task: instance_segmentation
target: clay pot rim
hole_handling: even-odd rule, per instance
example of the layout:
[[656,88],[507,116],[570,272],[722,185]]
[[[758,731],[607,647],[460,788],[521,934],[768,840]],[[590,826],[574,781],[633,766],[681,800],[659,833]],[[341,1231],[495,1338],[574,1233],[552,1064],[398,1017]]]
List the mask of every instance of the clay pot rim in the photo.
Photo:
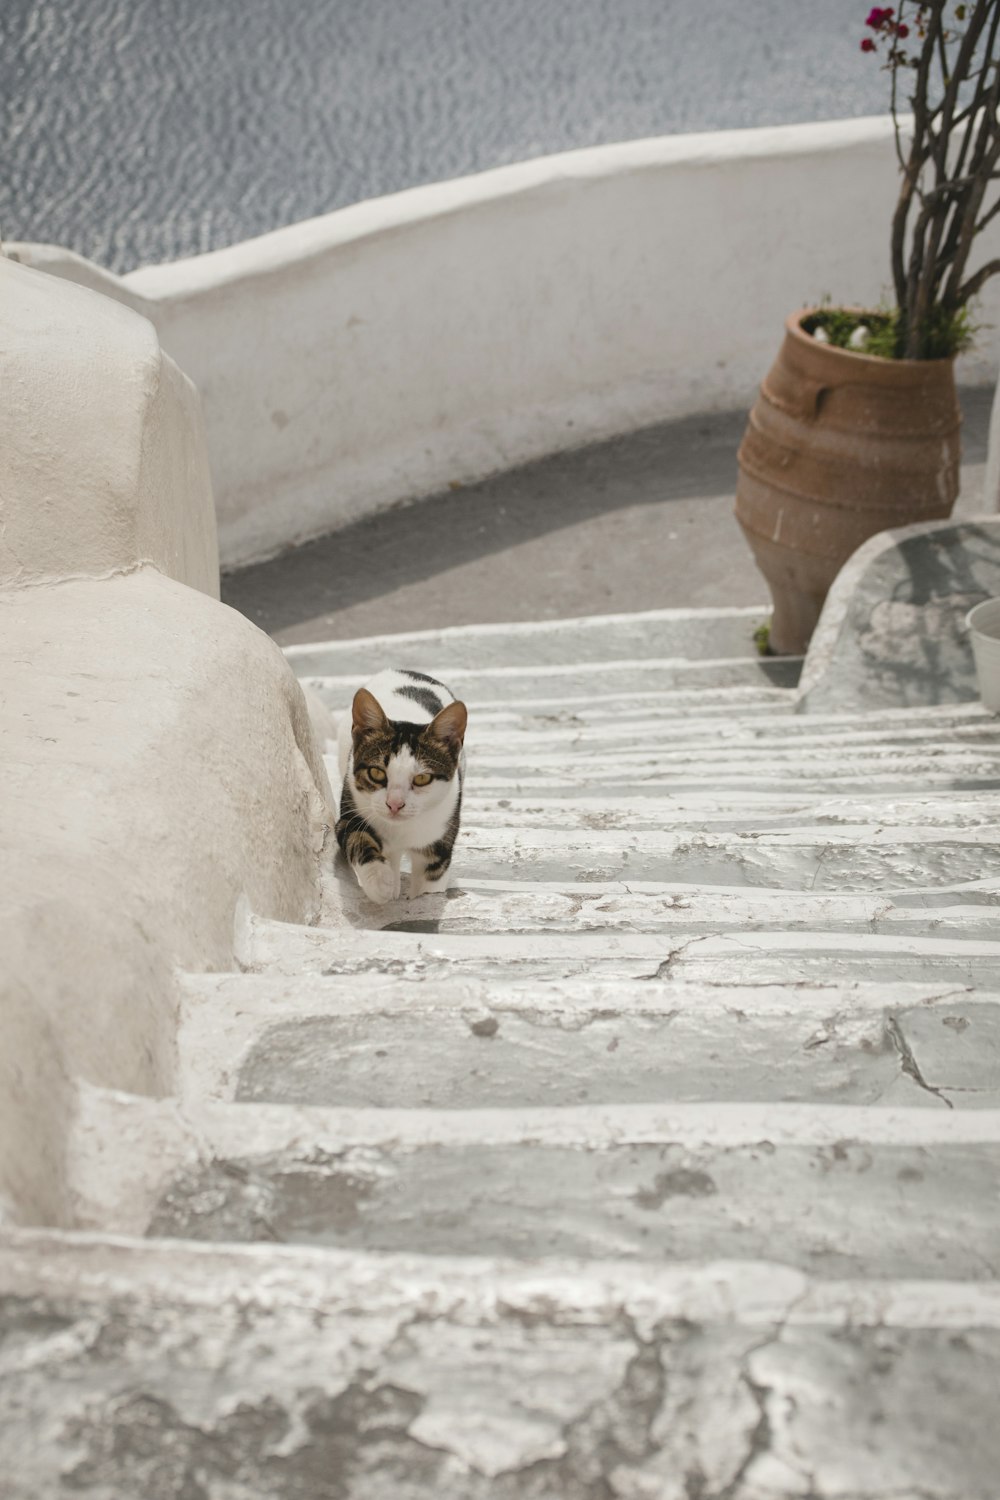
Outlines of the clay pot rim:
[[840,311],[859,314],[877,314],[882,310],[850,304],[840,304],[835,307],[827,306],[806,306],[788,315],[785,321],[786,334],[804,348],[821,351],[826,356],[848,359],[856,365],[866,366],[871,372],[893,370],[914,374],[921,371],[926,379],[928,371],[953,368],[956,358],[954,354],[933,359],[888,359],[819,342],[801,327],[802,321],[807,317],[828,311]]

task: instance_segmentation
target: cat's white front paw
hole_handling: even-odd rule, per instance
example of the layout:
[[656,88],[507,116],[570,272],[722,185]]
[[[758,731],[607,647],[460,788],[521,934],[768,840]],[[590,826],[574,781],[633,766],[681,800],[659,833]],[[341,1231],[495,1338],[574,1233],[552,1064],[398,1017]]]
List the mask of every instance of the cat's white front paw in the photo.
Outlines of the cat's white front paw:
[[356,869],[359,884],[370,900],[379,905],[384,904],[393,898],[398,892],[397,876],[385,861],[374,860]]

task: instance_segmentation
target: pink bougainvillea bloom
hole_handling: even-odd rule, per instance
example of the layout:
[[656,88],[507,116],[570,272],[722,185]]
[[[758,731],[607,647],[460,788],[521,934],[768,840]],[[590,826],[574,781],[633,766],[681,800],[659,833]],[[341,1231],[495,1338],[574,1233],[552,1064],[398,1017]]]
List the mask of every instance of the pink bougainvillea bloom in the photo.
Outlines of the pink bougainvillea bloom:
[[896,35],[900,40],[909,36],[909,27],[906,25],[901,23],[896,26]]
[[860,42],[860,47],[863,52],[874,52],[876,49],[876,44],[872,39],[866,37]]
[[886,22],[890,21],[894,13],[893,8],[886,8],[874,7],[867,18],[865,24],[873,29],[880,29]]

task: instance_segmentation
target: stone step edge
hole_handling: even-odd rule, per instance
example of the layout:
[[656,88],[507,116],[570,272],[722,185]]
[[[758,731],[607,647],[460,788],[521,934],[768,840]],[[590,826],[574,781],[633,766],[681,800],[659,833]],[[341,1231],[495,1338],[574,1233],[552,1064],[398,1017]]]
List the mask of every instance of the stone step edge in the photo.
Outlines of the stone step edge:
[[[976,880],[924,887],[908,886],[895,890],[886,888],[871,894],[782,890],[771,892],[762,887],[706,885],[688,882],[656,882],[640,880],[591,882],[495,879],[476,877],[457,880],[458,887],[472,892],[524,894],[557,894],[595,896],[622,896],[645,895],[667,899],[674,897],[685,900],[691,897],[756,899],[755,892],[762,898],[769,894],[785,902],[807,902],[822,898],[831,901],[877,900],[891,902],[905,896],[947,896],[973,892],[1000,893],[1000,876],[987,876]],[[421,903],[430,904],[436,897],[426,895],[412,905],[414,910]],[[332,875],[327,877],[331,881],[339,878]]]
[[697,827],[659,831],[648,828],[624,834],[619,829],[560,829],[500,826],[462,828],[454,850],[457,864],[463,847],[560,853],[571,848],[595,853],[629,851],[748,849],[787,850],[840,847],[874,849],[933,844],[996,847],[997,831],[990,827],[962,826],[953,828],[936,824],[911,823],[889,826],[874,819],[868,822],[832,824],[801,824],[774,829],[724,830],[710,832]]
[[630,1023],[661,1019],[666,1027],[681,1017],[714,1025],[725,1017],[741,1037],[776,1018],[813,1025],[815,1046],[837,1037],[841,1029],[882,1020],[915,1081],[946,1102],[940,1089],[926,1085],[909,1057],[905,1023],[913,1013],[946,1014],[955,1006],[1000,1009],[1000,992],[973,991],[966,987],[895,984],[746,986],[721,989],[686,981],[602,981],[589,978],[558,980],[544,986],[524,981],[489,982],[445,974],[432,990],[404,978],[362,975],[346,986],[339,977],[313,974],[293,980],[268,974],[181,975],[177,1051],[176,1088],[183,1105],[230,1100],[246,1059],[272,1028],[289,1024],[377,1017],[416,1019],[447,1028],[464,1021],[471,1034],[489,1040],[509,1018],[532,1018],[571,1034],[610,1019],[627,1035]]
[[251,926],[250,943],[238,955],[242,966],[251,970],[280,956],[283,941],[296,937],[314,951],[382,958],[387,963],[400,958],[502,959],[511,957],[568,960],[619,958],[666,961],[697,945],[699,959],[757,955],[774,956],[781,952],[807,952],[832,956],[845,953],[872,958],[888,954],[928,960],[946,957],[1000,960],[1000,942],[961,938],[934,938],[804,929],[783,930],[779,927],[725,934],[639,933],[590,929],[581,931],[469,933],[446,932],[436,933],[360,928],[310,928],[256,918]]
[[810,890],[777,891],[760,886],[722,887],[644,882],[567,882],[462,880],[457,873],[445,891],[414,897],[401,896],[379,908],[368,901],[350,872],[340,869],[322,882],[320,928],[383,931],[402,922],[445,921],[444,931],[461,931],[463,922],[475,922],[474,932],[517,930],[543,932],[558,930],[657,931],[720,921],[730,927],[747,922],[798,928],[815,921],[823,931],[832,922],[838,925],[944,923],[954,926],[1000,924],[995,901],[967,899],[1000,895],[1000,880],[996,876],[970,882],[867,892]]
[[[825,731],[862,734],[885,734],[912,729],[928,735],[953,728],[1000,734],[1000,721],[977,701],[900,707],[880,707],[864,712],[848,710],[802,715],[784,712],[791,696],[786,689],[748,687],[744,685],[718,690],[724,699],[746,700],[750,711],[745,721],[736,713],[735,727],[752,739],[771,732],[777,737],[787,732],[821,738]],[[577,721],[540,711],[534,698],[521,710],[512,699],[496,702],[492,708],[476,704],[477,719],[499,731],[510,723],[525,719],[540,720],[555,730],[574,730],[578,733],[604,723],[651,713],[656,726],[677,716],[673,690],[651,691],[573,699],[583,705],[591,718]],[[677,727],[681,733],[690,726],[694,731],[719,735],[718,714],[714,711],[704,721],[688,713]],[[779,710],[773,730],[767,725],[765,715],[769,709]],[[685,690],[685,694],[692,694],[695,704],[705,695],[699,690]],[[729,712],[733,705],[727,701],[722,706]],[[733,733],[734,725],[727,725],[727,736]]]
[[[844,765],[846,749],[836,746],[799,748],[793,739],[780,753],[767,746],[720,746],[703,754],[696,748],[657,752],[651,745],[618,753],[606,745],[591,744],[540,750],[530,748],[523,757],[509,743],[495,749],[471,744],[467,756],[467,784],[471,791],[502,779],[541,789],[556,777],[565,782],[612,788],[619,792],[631,782],[646,783],[680,777],[700,785],[707,793],[713,786],[755,780],[767,783],[792,777],[829,778],[832,792],[842,780],[865,781],[870,777],[874,785],[888,776],[897,782],[916,775],[973,775],[982,779],[1000,779],[1000,741],[984,746],[962,741],[942,751],[919,744],[858,748],[849,767]],[[340,780],[339,761],[332,751],[324,752],[329,776]]]
[[0,1292],[17,1298],[92,1303],[103,1309],[115,1298],[163,1303],[165,1288],[172,1303],[191,1309],[212,1309],[225,1301],[354,1315],[406,1309],[407,1314],[489,1325],[516,1314],[561,1326],[611,1320],[623,1309],[643,1332],[652,1322],[677,1316],[709,1323],[846,1328],[1000,1329],[1000,1281],[931,1281],[896,1279],[823,1280],[776,1261],[654,1262],[650,1261],[544,1258],[531,1264],[492,1257],[448,1257],[257,1243],[228,1245],[46,1229],[6,1228],[0,1232]]
[[[334,1157],[354,1148],[483,1145],[565,1146],[586,1151],[623,1145],[668,1143],[724,1150],[745,1145],[795,1149],[844,1144],[915,1148],[1000,1144],[1000,1108],[964,1111],[893,1105],[874,1109],[865,1104],[708,1102],[494,1107],[472,1109],[345,1107],[256,1102],[251,1105],[211,1101],[183,1106],[176,1097],[152,1098],[79,1083],[79,1128],[72,1154],[77,1163],[87,1160],[116,1176],[124,1143],[143,1146],[150,1160],[168,1168],[169,1155],[191,1160],[223,1155],[237,1157],[273,1151],[278,1145],[326,1150]],[[104,1145],[117,1147],[104,1162]]]
[[859,716],[833,716],[778,714],[772,723],[755,708],[746,718],[737,715],[721,727],[715,714],[700,718],[692,714],[679,715],[671,700],[659,706],[641,701],[627,714],[613,704],[605,709],[599,701],[589,706],[586,719],[575,713],[518,712],[499,709],[476,711],[475,726],[479,742],[517,743],[518,748],[547,740],[556,744],[610,740],[626,721],[630,735],[662,736],[666,724],[682,743],[699,742],[710,734],[713,743],[736,750],[745,746],[767,748],[792,742],[797,746],[898,748],[912,744],[940,744],[949,737],[961,745],[994,744],[1000,742],[1000,721],[987,713],[931,715],[915,710],[891,719],[888,711]]
[[462,820],[470,827],[495,827],[482,819],[501,811],[516,828],[519,815],[527,826],[541,813],[589,818],[607,816],[661,820],[666,823],[692,825],[701,832],[705,821],[744,816],[794,818],[811,826],[828,826],[832,817],[842,824],[866,824],[876,817],[879,822],[906,820],[911,827],[920,820],[915,815],[924,805],[932,821],[942,816],[975,818],[979,822],[1000,822],[1000,786],[952,791],[930,785],[887,792],[882,784],[872,786],[867,795],[841,792],[762,789],[735,786],[723,793],[718,789],[690,789],[628,797],[578,789],[554,799],[548,788],[536,783],[534,791],[510,790],[502,797],[467,783],[463,796]]
[[[569,712],[581,706],[588,708],[600,705],[603,712],[621,712],[624,718],[635,704],[642,713],[650,706],[681,710],[696,707],[714,724],[723,714],[731,716],[736,709],[750,718],[775,714],[790,717],[794,715],[794,694],[788,689],[754,685],[732,687],[683,688],[617,692],[613,694],[575,693],[558,697],[547,694],[542,697],[476,699],[474,705],[477,716],[491,714],[536,716],[540,713],[555,710]],[[311,688],[326,702],[325,678],[301,678],[302,686]],[[334,716],[345,709],[350,699],[349,692],[326,706]]]
[[225,1019],[281,1020],[302,1016],[342,1017],[394,1013],[450,1016],[463,1013],[543,1013],[608,1018],[613,996],[626,996],[616,1016],[625,1025],[632,1016],[739,1013],[741,1021],[805,1011],[822,1017],[867,1016],[958,1003],[1000,1005],[1000,970],[997,990],[910,982],[816,981],[809,983],[716,986],[692,980],[653,981],[576,976],[545,981],[444,975],[430,988],[405,977],[367,974],[348,978],[311,972],[294,978],[264,973],[186,973],[178,975],[181,1027],[196,1017],[208,1024]]
[[102,1089],[80,1082],[75,1129],[68,1152],[67,1177],[76,1228],[142,1235],[172,1181],[214,1162],[232,1163],[283,1157],[331,1163],[349,1171],[355,1155],[358,1170],[372,1170],[372,1153],[390,1158],[429,1148],[448,1152],[470,1148],[562,1149],[590,1154],[646,1145],[712,1152],[748,1148],[766,1153],[871,1148],[908,1153],[986,1147],[991,1155],[1000,1147],[1000,1109],[965,1111],[943,1108],[817,1104],[704,1103],[493,1108],[472,1110],[348,1108],[261,1103],[205,1102],[184,1105],[177,1098],[155,1099]]
[[[474,679],[503,681],[520,678],[557,680],[564,677],[583,673],[606,674],[629,672],[645,673],[663,670],[696,675],[722,668],[750,669],[759,665],[754,656],[700,658],[673,657],[602,659],[594,661],[583,660],[566,663],[480,667],[448,667],[448,676],[456,682]],[[315,679],[323,682],[328,687],[349,687],[364,677],[364,673],[315,674]],[[791,664],[796,658],[782,657],[778,661]],[[761,685],[771,688],[765,679]],[[778,690],[791,693],[792,689]]]
[[283,647],[284,654],[293,662],[315,651],[332,649],[340,652],[437,640],[465,642],[470,638],[491,640],[508,636],[523,637],[580,633],[600,633],[622,625],[662,623],[666,625],[683,622],[704,623],[711,620],[758,619],[770,612],[769,605],[755,606],[727,606],[696,608],[675,608],[578,616],[538,621],[490,622],[357,637],[324,639]]

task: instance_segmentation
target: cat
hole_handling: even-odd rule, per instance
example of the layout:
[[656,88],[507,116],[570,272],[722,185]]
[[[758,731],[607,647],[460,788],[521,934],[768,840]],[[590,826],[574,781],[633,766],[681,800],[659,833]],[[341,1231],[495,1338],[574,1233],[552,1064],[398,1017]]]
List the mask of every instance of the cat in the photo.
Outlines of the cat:
[[467,709],[444,685],[419,671],[385,669],[355,693],[350,716],[343,715],[338,734],[339,766],[344,779],[336,838],[364,893],[378,905],[400,896],[400,866],[403,853],[409,853],[411,869],[409,892],[411,899],[437,887],[448,871],[460,822]]

